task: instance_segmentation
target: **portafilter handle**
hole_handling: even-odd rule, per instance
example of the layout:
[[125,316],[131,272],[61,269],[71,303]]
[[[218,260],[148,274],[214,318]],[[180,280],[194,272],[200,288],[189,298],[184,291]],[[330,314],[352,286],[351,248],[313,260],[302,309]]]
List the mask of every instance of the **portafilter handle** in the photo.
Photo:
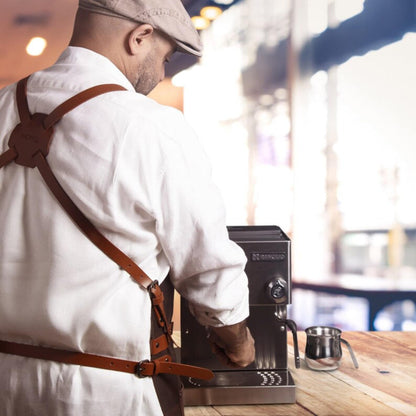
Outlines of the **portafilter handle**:
[[295,362],[295,366],[296,368],[300,368],[300,360],[298,344],[297,333],[297,326],[295,322],[293,320],[289,319],[284,319],[283,322],[289,327],[291,331],[293,336],[294,356]]

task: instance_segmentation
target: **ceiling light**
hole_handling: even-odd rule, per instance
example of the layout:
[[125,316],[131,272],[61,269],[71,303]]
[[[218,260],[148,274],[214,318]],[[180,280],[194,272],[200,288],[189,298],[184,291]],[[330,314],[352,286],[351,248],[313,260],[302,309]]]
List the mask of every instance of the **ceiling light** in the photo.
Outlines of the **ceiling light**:
[[207,7],[202,8],[200,13],[202,17],[204,17],[210,20],[214,20],[222,13],[222,9],[218,7],[212,6],[207,6]]
[[41,55],[44,51],[47,45],[47,42],[44,38],[40,37],[33,37],[29,42],[26,47],[26,53],[32,56],[37,56]]
[[215,2],[215,3],[224,5],[228,5],[232,4],[234,0],[214,0]]
[[210,22],[207,18],[200,16],[193,16],[191,19],[194,25],[197,30],[203,30],[209,27],[210,23]]

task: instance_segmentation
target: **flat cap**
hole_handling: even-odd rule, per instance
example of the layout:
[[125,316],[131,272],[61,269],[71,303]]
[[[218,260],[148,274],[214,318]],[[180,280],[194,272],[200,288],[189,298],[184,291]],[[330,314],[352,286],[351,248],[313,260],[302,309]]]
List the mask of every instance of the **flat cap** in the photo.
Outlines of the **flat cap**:
[[79,0],[79,8],[106,15],[118,17],[139,23],[145,23],[150,24],[153,28],[162,32],[173,40],[176,44],[179,51],[193,55],[201,56],[202,49],[202,45],[200,37],[193,24],[189,15],[180,0]]

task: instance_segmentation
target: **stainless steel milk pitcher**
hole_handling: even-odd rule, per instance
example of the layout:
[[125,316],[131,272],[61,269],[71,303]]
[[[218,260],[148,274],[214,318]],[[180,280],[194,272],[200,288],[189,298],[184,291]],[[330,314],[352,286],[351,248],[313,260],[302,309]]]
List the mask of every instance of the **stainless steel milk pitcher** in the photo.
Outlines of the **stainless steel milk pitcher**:
[[339,367],[342,356],[341,342],[347,346],[355,368],[358,368],[358,363],[352,348],[348,342],[341,338],[342,331],[337,328],[326,326],[315,326],[305,329],[307,336],[305,354],[305,361],[308,367],[314,370],[332,371]]

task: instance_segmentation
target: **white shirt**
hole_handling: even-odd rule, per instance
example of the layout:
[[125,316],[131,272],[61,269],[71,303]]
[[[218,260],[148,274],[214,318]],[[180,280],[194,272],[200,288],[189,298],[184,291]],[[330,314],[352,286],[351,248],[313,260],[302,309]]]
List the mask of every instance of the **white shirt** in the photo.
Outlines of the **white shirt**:
[[[64,116],[56,127],[48,161],[57,178],[74,202],[105,236],[136,261],[151,278],[162,281],[169,272],[176,289],[191,302],[192,310],[201,324],[216,326],[235,324],[248,316],[247,279],[243,271],[246,259],[241,249],[227,238],[222,200],[210,177],[210,167],[199,142],[179,111],[160,105],[135,91],[127,79],[107,58],[83,48],[69,47],[52,67],[31,76],[28,83],[28,100],[31,113],[49,113],[59,104],[79,92],[97,84],[114,83],[124,86],[128,91],[111,92],[92,99]],[[52,196],[36,169],[25,168],[12,163],[0,171],[0,339],[80,351],[138,361],[149,358],[150,304],[148,293],[90,242],[78,229]],[[160,415],[161,412],[151,378],[140,379],[130,374],[0,354],[0,415],[100,415]],[[0,151],[5,152],[10,133],[19,121],[15,101],[15,84],[0,90]]]

